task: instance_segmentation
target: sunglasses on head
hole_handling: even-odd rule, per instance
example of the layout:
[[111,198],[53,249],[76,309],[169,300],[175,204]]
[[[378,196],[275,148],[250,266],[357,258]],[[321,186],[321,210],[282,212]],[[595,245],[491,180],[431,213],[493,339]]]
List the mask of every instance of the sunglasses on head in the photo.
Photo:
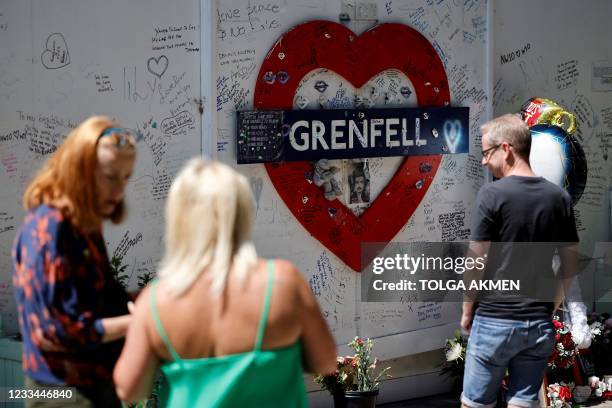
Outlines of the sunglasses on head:
[[98,141],[105,137],[110,137],[114,141],[116,146],[121,148],[127,146],[131,147],[135,147],[135,142],[136,138],[131,130],[124,128],[114,127],[105,129],[98,138]]

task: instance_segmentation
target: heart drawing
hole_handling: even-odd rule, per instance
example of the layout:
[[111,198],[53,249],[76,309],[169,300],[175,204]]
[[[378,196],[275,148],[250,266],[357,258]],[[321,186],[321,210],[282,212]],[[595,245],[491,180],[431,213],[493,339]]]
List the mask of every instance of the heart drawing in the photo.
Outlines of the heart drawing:
[[166,71],[168,67],[169,63],[168,59],[165,55],[161,55],[161,56],[157,58],[153,57],[150,57],[147,62],[147,68],[150,73],[156,76],[160,79]]
[[47,39],[45,49],[41,55],[41,61],[44,67],[48,69],[57,69],[66,66],[70,63],[70,57],[65,39],[61,33],[52,33]]
[[[398,70],[409,78],[413,86],[419,106],[447,106],[450,102],[450,92],[444,67],[434,48],[420,33],[405,25],[392,23],[379,25],[359,36],[340,24],[327,21],[312,21],[297,26],[283,35],[274,45],[261,65],[254,93],[254,107],[261,110],[280,109],[291,110],[301,79],[313,70],[324,68],[346,79],[356,88],[360,88],[376,75],[387,70]],[[339,200],[328,201],[321,190],[308,177],[314,168],[310,162],[269,163],[265,165],[272,183],[291,212],[307,231],[352,269],[359,272],[371,262],[372,254],[362,256],[361,243],[389,243],[405,225],[418,207],[432,182],[441,161],[441,155],[406,156],[388,183],[364,213],[358,217]],[[286,82],[264,80],[268,72],[287,72]]]

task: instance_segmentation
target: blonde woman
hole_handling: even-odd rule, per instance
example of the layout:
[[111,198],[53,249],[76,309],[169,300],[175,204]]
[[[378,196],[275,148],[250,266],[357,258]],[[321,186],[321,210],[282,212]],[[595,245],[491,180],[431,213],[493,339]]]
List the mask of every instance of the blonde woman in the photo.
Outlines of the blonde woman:
[[23,200],[27,215],[16,237],[13,252],[13,279],[23,342],[23,364],[26,388],[37,389],[58,386],[76,387],[76,399],[60,401],[26,400],[26,406],[60,406],[67,407],[120,406],[112,381],[112,373],[123,344],[122,340],[131,319],[128,313],[128,295],[112,276],[102,233],[102,224],[105,219],[119,224],[125,213],[124,194],[136,157],[135,141],[131,133],[106,117],[94,116],[81,123],[46,162],[27,188]]
[[181,172],[171,187],[166,209],[167,222],[166,251],[159,273],[159,280],[140,295],[124,348],[114,373],[117,392],[122,400],[132,401],[148,397],[159,365],[167,383],[162,392],[162,403],[174,407],[186,406],[209,407],[306,407],[307,402],[303,381],[303,370],[319,373],[333,372],[336,367],[336,351],[333,339],[310,289],[298,270],[288,261],[258,259],[250,237],[253,220],[253,197],[246,178],[224,164],[194,158]]

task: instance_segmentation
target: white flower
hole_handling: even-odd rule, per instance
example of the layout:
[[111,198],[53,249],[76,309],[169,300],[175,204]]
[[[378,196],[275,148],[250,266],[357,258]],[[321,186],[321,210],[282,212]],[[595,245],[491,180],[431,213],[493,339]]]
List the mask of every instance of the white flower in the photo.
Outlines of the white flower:
[[601,334],[602,333],[603,325],[603,324],[599,322],[595,322],[590,325],[590,328],[592,336],[597,336]]
[[462,350],[462,345],[458,343],[454,343],[451,348],[446,351],[446,358],[447,362],[448,362],[454,361],[461,358],[462,353],[463,349]]
[[559,400],[555,400],[557,401],[554,401],[554,407],[557,408],[562,408],[564,404],[563,401]]
[[603,393],[601,389],[602,388],[599,388],[595,389],[594,393],[596,397],[601,397]]
[[597,388],[599,385],[600,379],[596,376],[592,376],[588,378],[588,383],[591,387],[592,388]]

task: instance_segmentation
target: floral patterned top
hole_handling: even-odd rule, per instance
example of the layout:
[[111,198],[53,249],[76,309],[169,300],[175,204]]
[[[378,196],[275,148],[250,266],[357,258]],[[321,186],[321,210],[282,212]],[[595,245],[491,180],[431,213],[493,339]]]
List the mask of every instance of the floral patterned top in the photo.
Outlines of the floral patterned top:
[[[15,289],[20,327],[23,338],[23,367],[25,374],[36,381],[48,384],[65,384],[75,386],[91,386],[104,382],[112,382],[112,372],[124,341],[105,343],[100,342],[105,332],[100,319],[128,313],[127,306],[130,297],[112,276],[104,242],[101,234],[84,235],[58,210],[46,205],[40,205],[28,213],[16,237],[13,252],[13,282]],[[32,334],[36,329],[41,329],[45,337],[65,348],[68,352],[46,352],[38,349],[39,337]]]

